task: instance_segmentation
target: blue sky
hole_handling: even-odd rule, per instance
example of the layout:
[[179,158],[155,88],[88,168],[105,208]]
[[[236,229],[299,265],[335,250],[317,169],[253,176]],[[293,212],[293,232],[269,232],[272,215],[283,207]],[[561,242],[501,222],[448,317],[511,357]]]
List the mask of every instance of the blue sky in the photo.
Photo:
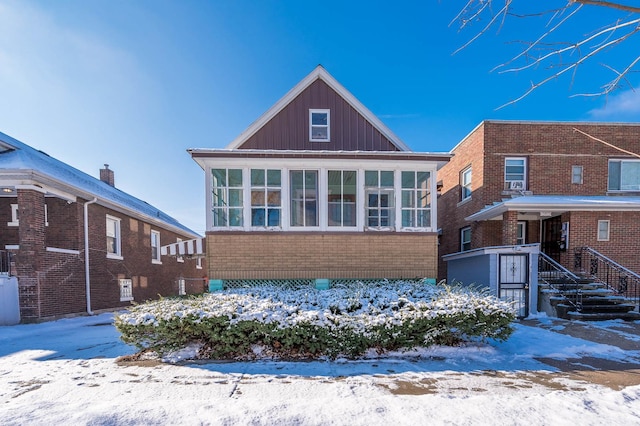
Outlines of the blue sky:
[[[544,69],[502,75],[491,69],[515,55],[520,46],[507,42],[539,36],[542,21],[509,20],[500,31],[493,30],[456,55],[452,54],[480,29],[479,25],[462,32],[451,22],[466,1],[429,0],[412,2],[350,1],[267,1],[59,0],[55,1],[1,0],[0,9],[0,130],[95,177],[105,162],[115,171],[116,186],[158,207],[201,234],[205,231],[204,174],[186,152],[188,148],[223,148],[305,76],[319,63],[414,150],[434,152],[448,151],[484,119],[578,121],[637,121],[640,116],[640,96],[628,88],[606,98],[568,97],[574,92],[597,90],[608,72],[600,65],[553,81],[514,105],[496,109],[524,92],[531,82],[545,78]],[[564,31],[583,33],[614,16],[605,10],[591,10]],[[611,62],[639,45],[631,39],[603,59]],[[630,83],[636,86],[640,77],[633,75]]]

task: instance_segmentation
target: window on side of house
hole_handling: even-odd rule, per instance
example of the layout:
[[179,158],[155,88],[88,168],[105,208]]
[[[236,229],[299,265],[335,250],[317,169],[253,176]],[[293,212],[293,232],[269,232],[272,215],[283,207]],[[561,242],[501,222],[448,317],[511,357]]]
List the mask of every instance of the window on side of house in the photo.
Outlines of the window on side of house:
[[251,169],[251,226],[256,227],[281,227],[281,170]]
[[431,226],[430,172],[420,171],[403,171],[401,174],[401,216],[402,228],[425,228]]
[[572,184],[582,184],[583,182],[583,166],[579,166],[575,165],[572,168],[571,180]]
[[608,220],[598,220],[597,236],[597,240],[600,241],[609,241],[610,235],[610,221]]
[[10,204],[11,212],[11,221],[7,223],[7,226],[11,226],[16,227],[14,226],[19,226],[19,209],[18,204]]
[[473,168],[469,167],[462,171],[460,175],[461,197],[461,201],[467,200],[467,199],[471,198],[472,190],[472,169]]
[[366,228],[378,230],[386,230],[393,229],[395,225],[395,221],[394,214],[395,210],[394,195],[394,172],[390,171],[366,170],[365,176]]
[[243,227],[243,190],[242,169],[212,169],[212,204],[213,226],[218,228]]
[[152,230],[151,233],[151,251],[152,263],[161,264],[160,241],[160,232]]
[[640,160],[610,160],[608,170],[608,190],[613,191],[640,191]]
[[526,158],[522,157],[507,157],[505,160],[505,190],[526,190]]
[[196,260],[196,269],[201,269],[203,268],[202,263],[202,257],[197,257]]
[[357,171],[331,170],[328,173],[328,193],[327,197],[328,209],[328,226],[333,227],[356,227],[356,217]]
[[330,110],[326,109],[309,109],[309,138],[311,142],[330,142]]
[[[181,254],[180,256],[180,251],[183,250],[182,246],[181,244],[178,244],[178,246],[176,250],[177,255],[176,258],[177,262],[183,263],[184,262],[184,258]],[[183,240],[180,238],[176,238],[176,242],[179,243],[181,243]]]
[[517,224],[517,235],[516,244],[518,245],[522,245],[526,244],[526,227],[527,223],[524,221],[519,221]]
[[470,227],[466,227],[461,229],[460,234],[460,251],[467,251],[471,249],[471,229]]
[[290,225],[293,227],[318,227],[318,170],[292,170],[290,173],[290,198],[291,202],[290,217]]
[[121,220],[115,217],[107,215],[106,218],[106,231],[107,253],[107,257],[114,258],[122,258],[121,245]]
[[120,301],[134,301],[133,292],[133,287],[131,279],[119,279],[120,293]]

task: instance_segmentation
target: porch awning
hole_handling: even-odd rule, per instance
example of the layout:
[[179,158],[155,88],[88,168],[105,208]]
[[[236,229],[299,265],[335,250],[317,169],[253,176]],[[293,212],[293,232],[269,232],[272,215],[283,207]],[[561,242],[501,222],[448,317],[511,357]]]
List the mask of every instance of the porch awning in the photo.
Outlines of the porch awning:
[[205,244],[205,238],[199,238],[197,239],[187,240],[161,246],[161,255],[178,256],[205,257],[206,253],[205,252],[206,245]]
[[552,217],[568,211],[640,211],[640,197],[616,196],[572,196],[550,195],[533,195],[513,198],[488,206],[464,219],[470,221],[501,220],[504,212],[511,211],[517,211],[523,214],[535,214],[539,217]]

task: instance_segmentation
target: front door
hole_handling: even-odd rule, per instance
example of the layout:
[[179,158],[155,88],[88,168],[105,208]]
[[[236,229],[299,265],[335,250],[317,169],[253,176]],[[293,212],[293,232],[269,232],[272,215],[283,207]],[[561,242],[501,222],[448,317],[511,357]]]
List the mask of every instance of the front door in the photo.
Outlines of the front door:
[[499,254],[499,295],[500,299],[513,302],[518,317],[526,317],[528,314],[528,291],[529,287],[528,278],[528,254]]
[[558,262],[560,261],[560,244],[562,236],[562,227],[561,216],[556,216],[542,221],[542,235],[541,250],[551,258]]

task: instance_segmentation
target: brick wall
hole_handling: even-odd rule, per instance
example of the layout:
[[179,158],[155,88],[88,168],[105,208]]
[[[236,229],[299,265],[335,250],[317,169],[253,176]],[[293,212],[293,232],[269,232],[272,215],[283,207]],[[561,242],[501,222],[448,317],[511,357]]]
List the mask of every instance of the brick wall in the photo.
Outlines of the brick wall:
[[209,232],[207,236],[207,247],[209,271],[209,278],[228,279],[361,278],[435,278],[437,265],[437,235],[432,233],[264,233]]
[[[0,198],[0,243],[20,246],[14,257],[20,292],[21,314],[23,321],[28,321],[86,311],[86,297],[83,210],[84,200],[72,203],[48,197],[36,190],[19,190],[17,198]],[[160,244],[174,243],[178,237],[186,241],[189,236],[176,233],[92,203],[89,207],[89,231],[91,294],[91,308],[95,310],[130,306],[130,302],[120,302],[119,279],[132,279],[133,293],[135,302],[178,294],[178,279],[185,278],[187,294],[202,293],[205,288],[206,263],[202,261],[203,269],[196,268],[196,260],[185,257],[183,262],[178,262],[175,257],[163,256],[161,265],[152,263],[151,256],[150,235],[152,229],[160,232]],[[122,259],[108,259],[106,252],[106,214],[121,218]],[[11,204],[19,203],[19,227],[7,227],[7,222],[11,220]],[[48,226],[45,226],[44,215],[45,200],[47,206]],[[51,251],[51,247],[62,251]]]
[[[442,230],[438,254],[442,255],[460,251],[460,229],[466,226],[472,226],[472,248],[505,244],[502,238],[502,225],[500,221],[487,221],[474,224],[467,223],[464,218],[486,206],[512,196],[504,191],[504,163],[506,157],[527,157],[527,188],[535,195],[607,195],[608,159],[613,158],[634,158],[615,149],[593,140],[574,130],[576,128],[627,151],[638,152],[640,148],[640,125],[603,123],[599,124],[567,123],[503,122],[486,121],[481,124],[463,141],[454,149],[454,157],[437,173],[443,184],[442,194],[439,200],[439,212],[438,223]],[[617,220],[623,230],[617,240],[604,245],[612,258],[622,264],[637,265],[639,261],[631,253],[637,251],[639,239],[633,237],[637,224],[636,213],[625,214],[610,212],[614,215],[623,215]],[[473,190],[471,200],[460,203],[459,173],[470,164],[473,168],[472,178]],[[567,222],[571,216],[571,231],[577,234],[595,232],[595,225],[583,223],[581,219],[574,223],[574,218],[583,217],[574,213],[561,219]],[[540,224],[538,220],[527,222],[527,243],[540,242]],[[583,167],[583,184],[571,184],[571,172],[574,165]],[[439,278],[446,277],[446,263],[440,261]],[[588,239],[583,239],[586,245],[594,244],[596,250],[604,244]],[[569,264],[570,253],[562,253],[561,258]],[[640,193],[626,194],[636,196]]]

